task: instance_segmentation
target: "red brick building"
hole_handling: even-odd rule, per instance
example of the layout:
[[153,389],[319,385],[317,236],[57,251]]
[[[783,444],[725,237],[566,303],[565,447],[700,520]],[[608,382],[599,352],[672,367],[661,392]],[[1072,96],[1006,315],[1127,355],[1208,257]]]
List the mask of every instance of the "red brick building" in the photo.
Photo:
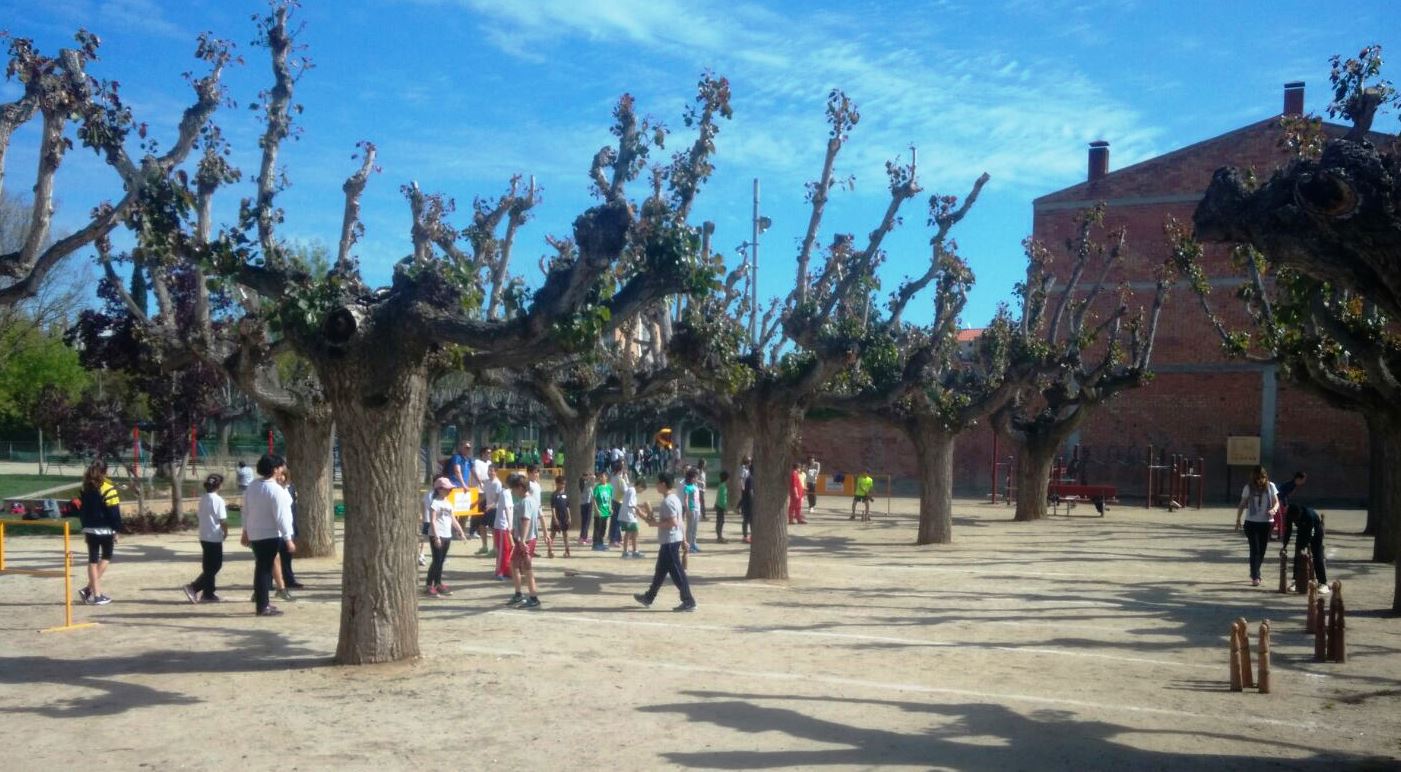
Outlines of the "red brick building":
[[[1183,284],[1172,295],[1161,316],[1152,362],[1155,378],[1149,386],[1123,394],[1096,411],[1068,443],[1090,448],[1087,481],[1117,485],[1123,498],[1142,500],[1146,492],[1148,445],[1205,460],[1207,498],[1220,501],[1237,495],[1245,469],[1233,469],[1227,484],[1226,448],[1227,436],[1259,437],[1262,459],[1276,479],[1286,479],[1296,468],[1309,471],[1308,494],[1318,500],[1360,502],[1366,495],[1368,447],[1364,423],[1358,415],[1336,410],[1281,379],[1275,367],[1228,358],[1191,290]],[[1264,179],[1289,158],[1280,148],[1279,116],[1272,117],[1116,171],[1109,171],[1109,142],[1090,143],[1087,180],[1033,201],[1033,236],[1055,250],[1076,232],[1076,214],[1100,201],[1107,203],[1105,229],[1126,228],[1129,254],[1120,277],[1136,292],[1137,303],[1151,304],[1155,269],[1169,254],[1162,226],[1169,216],[1188,224],[1215,171],[1222,166],[1251,167]],[[875,470],[909,478],[913,472],[912,452],[903,436],[872,421],[811,422],[804,430],[804,450],[824,459],[826,469],[850,469],[866,462]],[[960,439],[954,482],[964,493],[985,492],[991,487],[992,430],[978,427]],[[1243,326],[1246,320],[1232,294],[1241,281],[1229,267],[1226,249],[1209,247],[1204,264],[1213,281],[1214,304],[1231,325]],[[1302,113],[1303,83],[1290,83],[1285,87],[1284,114]],[[997,455],[1016,451],[1003,439]]]

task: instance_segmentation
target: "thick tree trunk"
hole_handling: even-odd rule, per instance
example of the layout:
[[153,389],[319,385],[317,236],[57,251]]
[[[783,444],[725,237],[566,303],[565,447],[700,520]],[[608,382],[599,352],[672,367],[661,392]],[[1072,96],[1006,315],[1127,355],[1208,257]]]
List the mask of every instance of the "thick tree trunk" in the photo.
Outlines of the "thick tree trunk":
[[233,426],[233,422],[229,421],[223,421],[218,424],[217,429],[217,439],[216,456],[226,462],[230,457],[230,440]]
[[185,465],[187,456],[182,455],[167,465],[166,473],[171,482],[171,512],[177,519],[183,515],[183,485]]
[[565,458],[564,472],[566,479],[566,488],[570,503],[571,521],[577,531],[582,523],[582,506],[586,497],[577,489],[580,478],[594,472],[594,455],[597,442],[598,415],[595,411],[566,421],[556,417],[557,425],[564,434]]
[[403,660],[419,656],[415,558],[419,523],[418,455],[427,403],[428,381],[422,353],[361,340],[355,351],[316,362],[337,422],[344,470],[343,483],[346,505],[341,623],[335,662],[339,664],[369,664]]
[[296,487],[297,495],[296,522],[298,557],[330,557],[335,553],[334,528],[332,449],[334,433],[328,410],[317,418],[276,417],[278,427],[284,436],[290,479]]
[[717,423],[721,435],[721,470],[729,472],[730,478],[728,482],[730,509],[737,512],[741,492],[741,483],[739,471],[744,457],[752,452],[754,437],[752,428],[747,418],[740,415],[722,417]]
[[1014,521],[1032,521],[1047,517],[1047,492],[1059,442],[1040,438],[1030,438],[1023,444],[1017,463],[1017,499]]
[[1397,459],[1401,457],[1401,429],[1396,423],[1382,420],[1369,421],[1369,435],[1372,446],[1380,451],[1371,454],[1369,490],[1372,496],[1368,503],[1368,516],[1369,524],[1375,519],[1375,526],[1372,561],[1386,563],[1396,561],[1401,548],[1401,476],[1396,467]]
[[792,463],[794,459],[793,447],[804,411],[796,406],[779,402],[769,402],[754,409],[755,427],[753,467],[755,495],[753,517],[751,528],[752,541],[746,579],[788,579],[787,551],[788,539],[786,512]]
[[905,425],[906,433],[915,449],[920,489],[917,545],[952,543],[952,515],[951,508],[953,477],[953,459],[956,437],[927,421],[911,421]]

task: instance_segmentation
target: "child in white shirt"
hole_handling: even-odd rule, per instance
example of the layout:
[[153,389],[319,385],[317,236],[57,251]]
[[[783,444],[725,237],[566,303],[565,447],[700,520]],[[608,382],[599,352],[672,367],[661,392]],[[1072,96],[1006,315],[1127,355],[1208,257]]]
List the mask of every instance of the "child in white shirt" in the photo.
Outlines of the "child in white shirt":
[[216,592],[216,577],[223,564],[223,543],[228,534],[226,502],[217,492],[225,478],[219,474],[210,474],[204,482],[205,494],[201,497],[198,507],[199,535],[202,551],[202,571],[198,578],[183,588],[186,597],[192,603],[221,601]]

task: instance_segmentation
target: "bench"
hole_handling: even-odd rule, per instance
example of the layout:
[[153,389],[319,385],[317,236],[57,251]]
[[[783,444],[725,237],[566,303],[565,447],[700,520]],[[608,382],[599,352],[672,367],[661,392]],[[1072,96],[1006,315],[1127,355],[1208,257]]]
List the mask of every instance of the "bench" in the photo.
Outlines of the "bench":
[[1096,485],[1052,482],[1048,486],[1047,499],[1052,508],[1052,515],[1058,514],[1061,506],[1065,506],[1065,515],[1069,517],[1074,507],[1081,503],[1089,503],[1094,505],[1098,517],[1104,517],[1106,504],[1118,504],[1117,487],[1106,485]]

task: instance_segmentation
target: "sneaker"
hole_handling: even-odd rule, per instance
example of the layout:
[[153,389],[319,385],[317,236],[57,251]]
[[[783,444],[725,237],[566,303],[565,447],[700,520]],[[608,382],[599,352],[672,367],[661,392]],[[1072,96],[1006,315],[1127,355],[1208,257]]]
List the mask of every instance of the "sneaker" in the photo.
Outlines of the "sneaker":
[[647,597],[644,593],[637,593],[633,595],[634,600],[645,607],[650,607],[652,604],[652,600]]
[[490,548],[485,554],[486,557],[491,558],[496,557],[496,550]]
[[305,589],[305,584],[295,581],[287,583],[287,589]]
[[752,544],[752,538],[749,536],[742,536],[742,543],[747,544]]
[[797,520],[797,524],[807,524],[808,522],[805,518],[801,518]]
[[487,555],[490,549],[484,547],[475,552],[474,554],[480,556]]
[[91,602],[95,605],[107,605],[113,602],[109,596],[102,594],[95,597]]
[[264,617],[271,616],[281,616],[284,612],[273,606],[270,605],[258,611],[256,615]]
[[85,604],[92,604],[92,594],[90,588],[86,587],[82,587],[78,592],[81,601]]
[[535,609],[540,607],[541,603],[538,597],[531,597],[526,599],[523,603],[519,604],[519,608],[530,609]]
[[690,552],[697,553],[703,552],[702,551],[698,544],[694,544],[689,547]]
[[716,542],[716,543],[721,544],[727,544],[729,540],[727,540],[722,537],[717,537]]
[[192,586],[193,585],[185,585],[182,589],[189,602],[193,604],[198,604],[199,600]]
[[694,602],[690,603],[683,603],[672,609],[675,612],[691,612],[695,610],[697,606]]
[[1327,584],[1322,584],[1317,587],[1317,594],[1327,594],[1331,593],[1331,590]]
[[439,597],[439,592],[436,586],[427,586],[425,593],[428,597],[433,598]]
[[284,589],[277,590],[275,594],[278,598],[287,602],[295,602],[295,599],[288,590]]
[[417,560],[418,566],[422,567],[427,565],[427,561],[426,558],[423,554],[419,554]]
[[1261,579],[1257,577],[1251,579],[1251,586],[1259,586],[1261,583]]
[[634,559],[640,559],[644,557],[644,554],[639,551],[632,551],[632,555]]
[[632,556],[630,552],[626,551],[623,551],[620,556],[621,559],[631,559]]
[[451,596],[453,593],[446,585],[440,584],[436,588],[439,595],[446,596]]
[[222,602],[222,598],[214,594],[205,594],[200,600],[201,603],[215,603]]
[[515,593],[506,603],[507,606],[513,606],[525,602],[525,596],[520,593]]
[[600,544],[592,546],[592,550],[596,552],[608,551],[609,548],[607,546]]

